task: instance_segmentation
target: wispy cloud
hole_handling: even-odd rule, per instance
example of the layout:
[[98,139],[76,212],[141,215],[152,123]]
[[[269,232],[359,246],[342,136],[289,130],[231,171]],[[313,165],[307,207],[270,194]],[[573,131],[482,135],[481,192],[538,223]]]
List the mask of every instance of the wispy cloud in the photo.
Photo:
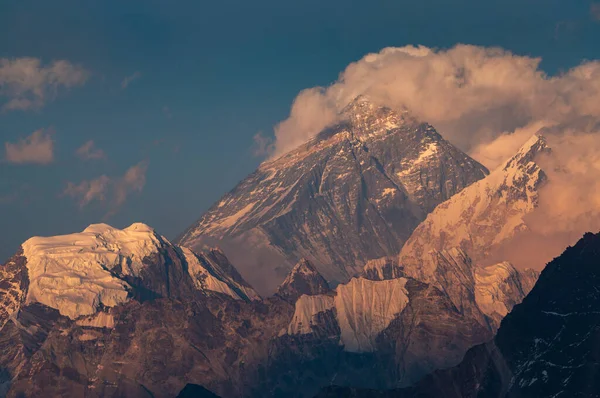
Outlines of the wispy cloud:
[[81,208],[85,206],[94,200],[103,201],[105,200],[111,181],[109,177],[103,175],[95,179],[89,181],[85,180],[77,184],[70,182],[68,182],[63,194],[77,199],[78,203]]
[[133,73],[133,74],[128,76],[123,79],[121,83],[121,87],[122,89],[126,89],[132,82],[142,77],[141,72],[137,71]]
[[90,160],[105,159],[106,155],[103,150],[96,147],[93,140],[89,140],[84,144],[76,150],[76,154],[80,159],[85,160]]
[[131,193],[143,191],[146,181],[146,174],[148,166],[148,161],[143,161],[132,167],[127,170],[123,177],[116,181],[114,195],[114,204],[116,207],[120,207]]
[[13,110],[20,110],[39,109],[55,97],[61,88],[67,89],[84,84],[89,77],[89,73],[83,68],[64,60],[55,61],[47,65],[43,65],[40,59],[28,57],[20,58],[0,58],[0,98],[5,99],[2,109],[6,111]]
[[40,129],[35,131],[29,136],[16,143],[5,142],[5,158],[7,162],[15,164],[24,164],[28,163],[39,164],[50,164],[54,159],[54,143],[51,132],[43,129]]
[[170,119],[171,119],[173,115],[172,114],[171,110],[169,106],[163,106],[162,111],[165,116]]
[[106,217],[114,215],[126,201],[131,194],[142,192],[146,182],[146,174],[148,166],[148,161],[143,161],[127,169],[123,176],[111,177],[104,175],[91,180],[84,180],[78,183],[68,182],[66,187],[63,192],[63,196],[67,196],[75,199],[80,208],[82,208],[93,202],[104,202],[108,209]]
[[272,138],[264,136],[262,132],[257,132],[253,137],[253,141],[252,152],[254,156],[259,157],[263,157],[270,156],[274,152],[275,148],[274,140]]
[[592,2],[590,5],[590,14],[593,19],[600,22],[600,2]]

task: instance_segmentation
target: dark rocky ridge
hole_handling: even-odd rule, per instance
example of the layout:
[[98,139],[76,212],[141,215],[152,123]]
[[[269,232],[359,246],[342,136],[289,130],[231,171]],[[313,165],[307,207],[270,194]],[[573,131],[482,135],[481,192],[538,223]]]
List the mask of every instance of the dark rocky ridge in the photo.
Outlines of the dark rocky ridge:
[[328,283],[310,262],[303,258],[290,272],[288,276],[280,286],[277,291],[277,295],[282,298],[289,301],[294,302],[303,294],[310,295],[327,294],[330,290]]

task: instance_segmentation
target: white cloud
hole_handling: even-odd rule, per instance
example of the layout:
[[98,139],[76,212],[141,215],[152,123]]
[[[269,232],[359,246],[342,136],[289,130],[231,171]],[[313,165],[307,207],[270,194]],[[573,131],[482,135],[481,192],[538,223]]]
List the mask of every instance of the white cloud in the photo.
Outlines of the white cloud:
[[369,54],[346,68],[335,83],[326,88],[318,87],[302,91],[294,101],[289,117],[275,127],[276,155],[285,152],[312,137],[326,126],[336,122],[340,111],[354,98],[360,94],[366,94],[376,102],[396,109],[407,108],[417,117],[434,125],[448,139],[463,149],[470,152],[504,134],[510,134],[520,129],[527,129],[541,121],[552,123],[564,123],[575,118],[600,115],[600,63],[596,61],[585,63],[557,77],[548,77],[539,67],[540,59],[516,55],[502,49],[459,45],[447,50],[437,50],[421,47],[386,48],[376,54]]
[[61,88],[67,89],[84,84],[89,76],[88,72],[83,68],[64,60],[55,61],[43,66],[40,59],[28,57],[21,58],[0,58],[0,95],[5,101],[1,108],[5,110],[25,110],[41,108],[48,101],[53,99]]
[[34,163],[37,164],[50,164],[54,159],[54,142],[52,137],[52,133],[43,129],[35,131],[29,136],[16,143],[5,142],[5,157],[6,161],[16,164]]
[[85,180],[77,183],[68,182],[67,186],[63,192],[63,196],[68,196],[76,199],[78,205],[82,208],[95,201],[105,203],[108,209],[107,217],[116,213],[132,193],[141,192],[145,185],[148,162],[144,161],[129,168],[123,176],[115,177],[110,177],[103,175],[97,178],[90,180]]
[[106,154],[103,150],[96,147],[93,140],[89,140],[84,144],[76,150],[76,154],[80,159],[85,160],[91,160],[102,159],[106,158]]
[[121,83],[121,87],[122,89],[126,89],[133,81],[139,79],[141,76],[141,74],[138,70],[131,75],[128,76],[123,79]]

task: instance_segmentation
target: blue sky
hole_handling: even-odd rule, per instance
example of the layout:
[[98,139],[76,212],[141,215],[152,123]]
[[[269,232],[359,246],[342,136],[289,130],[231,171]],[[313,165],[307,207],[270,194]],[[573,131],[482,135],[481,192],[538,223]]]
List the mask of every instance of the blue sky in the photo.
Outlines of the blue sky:
[[[445,49],[460,43],[501,47],[521,55],[543,57],[542,68],[551,75],[569,69],[587,59],[600,59],[600,8],[586,0],[529,0],[479,1],[471,0],[367,1],[218,1],[48,1],[8,0],[0,3],[0,59],[13,60],[30,57],[40,60],[42,68],[50,67],[55,60],[65,60],[86,75],[69,87],[50,88],[36,105],[24,110],[5,109],[0,114],[0,221],[0,262],[15,252],[21,242],[33,235],[54,235],[82,230],[87,224],[104,221],[121,228],[135,221],[147,222],[169,238],[174,238],[202,214],[215,201],[261,162],[253,153],[253,136],[258,132],[271,136],[274,125],[287,117],[293,99],[303,88],[331,84],[348,64],[385,47],[418,44]],[[4,143],[16,145],[37,130],[52,140],[52,158],[42,164],[10,160]],[[102,200],[93,200],[82,206],[81,198],[65,193],[69,185],[106,177],[112,188]],[[15,94],[3,87],[0,73],[0,102],[5,105]],[[75,151],[91,139],[94,144],[83,159]],[[136,166],[131,181],[124,176]]]

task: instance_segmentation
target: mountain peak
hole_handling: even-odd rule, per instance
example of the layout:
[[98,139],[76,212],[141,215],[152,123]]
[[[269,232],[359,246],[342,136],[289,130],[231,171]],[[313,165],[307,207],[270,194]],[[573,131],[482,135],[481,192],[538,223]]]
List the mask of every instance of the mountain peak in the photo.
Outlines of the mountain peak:
[[541,153],[549,153],[551,150],[547,143],[546,139],[541,133],[536,133],[524,144],[522,146],[514,156],[506,161],[502,168],[505,171],[512,168],[527,166],[531,162]]
[[130,226],[125,228],[124,230],[128,231],[145,232],[154,232],[155,230],[151,227],[144,223],[138,222],[134,223],[133,222]]
[[350,123],[355,138],[362,140],[375,138],[383,135],[393,130],[406,126],[417,125],[419,122],[406,110],[398,112],[388,107],[379,104],[366,95],[359,95],[344,108],[340,114],[342,119]]
[[264,163],[216,203],[180,236],[177,243],[197,250],[210,243],[222,246],[244,277],[264,295],[274,294],[282,278],[281,269],[289,269],[303,257],[308,258],[328,281],[343,282],[360,273],[367,260],[396,255],[416,226],[439,204],[489,174],[485,168],[446,140],[431,126],[425,123],[414,124],[408,113],[399,113],[377,105],[365,97],[357,97],[346,110],[348,118],[337,125],[324,130],[308,142],[276,159]]
[[88,225],[82,232],[85,233],[102,233],[106,231],[114,230],[115,228],[105,223],[96,223]]
[[214,249],[197,254],[183,247],[175,246],[146,224],[136,222],[127,228],[119,229],[106,224],[92,224],[81,232],[49,237],[32,237],[22,244],[22,255],[27,274],[26,303],[36,302],[58,310],[63,315],[75,319],[81,316],[89,316],[98,312],[100,307],[113,307],[132,299],[146,299],[150,297],[189,297],[199,291],[209,294],[219,293],[247,301],[258,299],[258,295],[243,279],[221,251]]
[[301,295],[312,295],[325,294],[330,290],[327,282],[325,279],[309,261],[305,259],[301,259],[292,269],[277,291],[277,295],[283,298],[292,301],[296,301]]
[[[471,185],[441,204],[418,226],[402,248],[398,262],[406,269],[414,270],[431,275],[437,270],[438,260],[425,254],[452,248],[461,248],[475,264],[484,261],[495,250],[516,237],[518,233],[528,229],[525,217],[537,207],[539,200],[539,189],[546,180],[546,175],[536,162],[536,157],[541,153],[546,153],[551,151],[542,135],[536,134],[527,141],[517,153],[483,179]],[[528,272],[526,285],[530,286],[536,275]]]
[[368,111],[372,111],[378,108],[386,108],[379,105],[368,96],[364,94],[360,94],[351,101],[344,107],[340,113],[342,115],[347,115],[359,113]]

